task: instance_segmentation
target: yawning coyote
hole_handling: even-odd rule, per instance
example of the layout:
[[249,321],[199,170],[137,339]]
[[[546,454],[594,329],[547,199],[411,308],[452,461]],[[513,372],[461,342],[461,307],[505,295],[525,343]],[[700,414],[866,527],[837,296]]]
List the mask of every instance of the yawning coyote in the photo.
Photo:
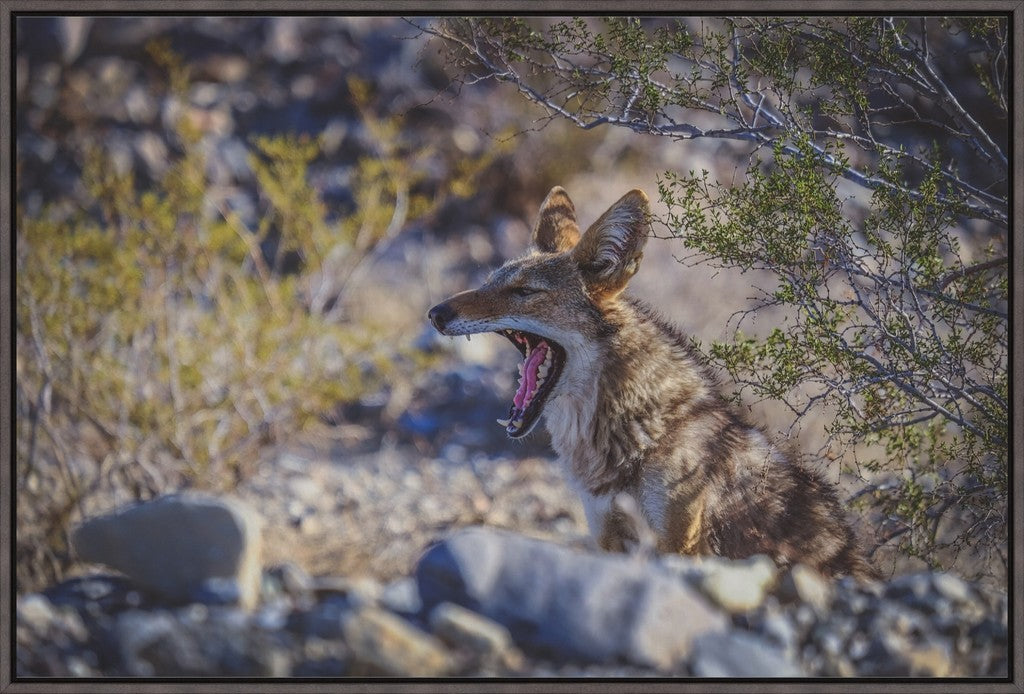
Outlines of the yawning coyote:
[[828,575],[875,576],[874,570],[865,562],[831,486],[795,462],[738,414],[719,393],[714,380],[680,333],[640,302],[621,293],[638,268],[649,231],[649,203],[643,191],[632,190],[609,208],[583,235],[579,232],[573,204],[564,189],[555,187],[542,204],[529,254],[498,267],[481,287],[457,294],[429,310],[429,319],[440,333],[456,336],[495,332],[505,336],[523,353],[520,381],[507,418],[498,421],[514,439],[528,434],[543,415],[555,449],[571,482],[581,495],[592,534],[605,550],[622,550],[640,536],[635,517],[614,500],[623,491],[631,496],[656,538],[658,551],[740,558],[764,552],[781,564],[803,562]]

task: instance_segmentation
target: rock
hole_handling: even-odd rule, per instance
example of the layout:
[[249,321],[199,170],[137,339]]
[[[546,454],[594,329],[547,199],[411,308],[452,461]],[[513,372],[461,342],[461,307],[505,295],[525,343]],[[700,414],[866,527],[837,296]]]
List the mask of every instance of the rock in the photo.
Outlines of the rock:
[[273,587],[270,592],[278,590],[296,599],[303,600],[311,597],[314,586],[313,580],[305,570],[295,563],[290,561],[273,566],[267,570],[265,578]]
[[788,656],[795,652],[798,639],[797,630],[789,619],[781,613],[771,613],[765,617],[762,624],[761,631],[783,649]]
[[213,576],[202,580],[198,586],[191,591],[190,600],[196,603],[208,605],[232,605],[241,603],[241,590],[237,580],[233,578]]
[[[128,119],[137,124],[147,125],[154,122],[159,112],[159,105],[149,90],[141,86],[133,86],[124,97],[124,105]],[[148,132],[144,135],[155,136],[155,133]],[[163,140],[157,139],[162,145]]]
[[134,148],[137,155],[145,166],[147,173],[154,178],[160,176],[167,170],[170,157],[167,147],[163,139],[151,132],[143,132],[134,139]]
[[79,16],[57,17],[61,47],[61,53],[64,64],[73,63],[81,53],[87,42],[88,35],[93,21],[93,17]]
[[801,677],[807,674],[796,664],[786,659],[784,651],[763,639],[748,633],[735,631],[727,633],[712,633],[701,636],[695,641],[691,667],[694,674],[700,677]]
[[933,642],[907,648],[902,654],[903,659],[909,664],[911,676],[920,677],[948,677],[954,675],[952,653],[949,646]]
[[859,593],[845,591],[836,595],[832,608],[848,615],[858,615],[865,611],[870,603],[870,599],[866,596]]
[[458,605],[446,602],[435,607],[430,614],[429,623],[433,632],[451,646],[467,648],[474,652],[487,656],[497,656],[512,646],[511,634],[504,626]]
[[287,483],[288,491],[291,496],[306,505],[315,509],[323,503],[325,499],[325,491],[322,485],[309,477],[301,476],[289,478]]
[[835,671],[838,676],[846,678],[857,676],[857,671],[855,667],[846,656],[841,656],[836,659],[835,666]]
[[717,604],[728,611],[734,613],[746,612],[760,606],[764,600],[766,593],[775,584],[777,571],[775,564],[766,555],[757,555],[745,560],[728,562],[724,561],[714,562],[699,584],[702,591]]
[[[866,650],[858,660],[857,666],[862,674],[870,676],[889,677],[905,677],[910,675],[909,664],[901,658],[901,654],[906,648],[906,640],[893,634],[881,633],[870,639]],[[854,648],[849,650],[854,656]]]
[[813,569],[803,564],[796,564],[782,575],[775,593],[779,600],[785,603],[800,602],[809,604],[822,615],[828,611],[831,604],[833,592],[831,585],[822,575]]
[[887,630],[899,635],[911,638],[917,638],[930,630],[929,621],[918,612],[897,604],[893,605],[882,614]]
[[188,601],[209,588],[211,579],[222,579],[234,582],[239,604],[248,608],[255,604],[260,586],[260,518],[251,508],[235,500],[190,493],[163,497],[119,510],[113,513],[88,520],[75,529],[71,541],[80,560],[105,564],[124,573],[140,585],[174,602]]
[[28,628],[40,634],[45,632],[56,616],[54,606],[43,594],[31,594],[24,596],[19,596],[16,601],[17,626]]
[[443,676],[453,669],[454,661],[439,640],[395,615],[374,607],[365,607],[346,616],[343,623],[343,631],[346,645],[351,653],[351,675],[376,675],[430,677]]
[[417,579],[421,596],[427,610],[447,600],[480,613],[508,628],[519,647],[554,658],[599,663],[622,659],[635,664],[669,670],[686,658],[696,635],[725,629],[725,618],[709,607],[701,596],[655,564],[645,564],[623,555],[585,554],[550,543],[507,532],[478,528],[460,530],[426,552],[417,567]]
[[131,581],[121,576],[98,574],[71,578],[46,590],[45,595],[55,605],[66,605],[79,610],[86,610],[92,612],[115,612],[127,608],[138,608],[146,605],[147,601]]
[[416,581],[412,578],[406,577],[397,580],[388,585],[381,591],[378,600],[381,605],[391,611],[408,616],[418,614],[422,609],[422,602],[420,598]]
[[132,610],[119,615],[116,625],[117,641],[120,647],[120,666],[125,674],[136,677],[169,676],[195,676],[217,674],[215,664],[205,657],[194,640],[188,634],[181,624],[165,611],[145,612]]
[[241,56],[219,54],[210,56],[201,65],[203,71],[212,79],[218,82],[227,83],[238,82],[246,78],[250,70],[249,62]]
[[932,582],[933,586],[941,595],[955,603],[966,603],[972,600],[971,590],[967,583],[958,577],[948,573],[935,573],[932,577]]
[[291,612],[291,606],[285,600],[280,600],[270,604],[265,604],[261,608],[254,616],[255,623],[262,629],[266,631],[279,631],[287,626],[289,617]]
[[885,587],[885,596],[892,599],[903,600],[912,597],[925,600],[930,592],[931,582],[929,574],[922,572],[894,577]]
[[350,611],[350,607],[344,599],[337,598],[320,602],[307,610],[293,612],[287,623],[289,629],[295,632],[327,640],[337,639],[342,636],[342,625],[343,617]]
[[369,577],[346,578],[338,577],[321,576],[313,579],[312,587],[314,594],[318,599],[327,596],[335,596],[343,598],[352,608],[375,604],[382,590],[380,583]]

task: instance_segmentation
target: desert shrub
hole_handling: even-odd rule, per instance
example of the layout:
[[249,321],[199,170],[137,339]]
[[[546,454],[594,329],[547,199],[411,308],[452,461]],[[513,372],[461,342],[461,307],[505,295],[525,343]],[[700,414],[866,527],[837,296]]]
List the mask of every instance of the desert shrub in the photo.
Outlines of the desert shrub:
[[[702,346],[708,360],[732,376],[742,394],[788,406],[797,420],[810,411],[829,412],[828,444],[819,454],[861,482],[856,501],[871,507],[877,546],[972,575],[1005,576],[1007,552],[1008,376],[1008,228],[1007,19],[996,17],[762,17],[681,19],[661,18],[457,18],[417,23],[444,46],[454,78],[466,83],[503,81],[544,110],[543,119],[563,118],[584,129],[613,125],[679,142],[698,139],[729,140],[743,165],[728,182],[714,179],[708,171],[668,171],[659,179],[659,194],[669,210],[661,226],[693,252],[683,260],[736,269],[767,269],[776,279],[752,311],[739,310],[732,339]],[[742,319],[767,308],[786,320],[765,335],[744,334]]]
[[[257,224],[249,227],[208,184],[206,152],[201,134],[186,115],[179,119],[175,134],[178,151],[159,180],[143,186],[130,171],[119,171],[101,144],[83,153],[79,200],[53,200],[37,215],[18,211],[16,235],[17,577],[19,590],[30,590],[61,576],[68,566],[67,535],[70,521],[84,513],[184,487],[226,489],[251,472],[263,446],[314,426],[324,413],[423,366],[425,357],[404,343],[381,339],[378,323],[348,317],[345,292],[377,252],[411,224],[424,221],[451,196],[471,194],[475,177],[488,158],[462,157],[457,166],[405,132],[400,117],[375,115],[370,88],[354,80],[349,86],[360,112],[367,150],[351,169],[352,212],[339,217],[328,209],[309,180],[308,169],[322,151],[318,137],[284,135],[252,139],[250,158],[260,210]],[[188,69],[165,46],[155,45],[152,54],[169,69],[171,95],[185,93]]]

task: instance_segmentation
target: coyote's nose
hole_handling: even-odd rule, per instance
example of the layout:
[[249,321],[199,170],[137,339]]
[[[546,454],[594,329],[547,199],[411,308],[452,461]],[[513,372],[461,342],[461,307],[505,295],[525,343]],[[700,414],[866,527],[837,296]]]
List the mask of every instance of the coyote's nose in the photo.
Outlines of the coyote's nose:
[[455,316],[455,311],[448,303],[441,303],[430,309],[428,313],[428,318],[436,329],[443,334],[447,325]]

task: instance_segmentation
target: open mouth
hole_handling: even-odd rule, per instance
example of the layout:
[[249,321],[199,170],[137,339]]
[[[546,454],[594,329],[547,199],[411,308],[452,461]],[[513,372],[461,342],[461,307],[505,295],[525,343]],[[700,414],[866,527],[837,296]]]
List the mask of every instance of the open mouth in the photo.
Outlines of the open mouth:
[[514,330],[496,331],[508,338],[523,354],[524,360],[519,369],[519,384],[511,406],[508,418],[497,420],[511,438],[519,438],[529,433],[537,421],[546,401],[561,374],[565,361],[565,350],[558,344],[548,339],[529,332]]

